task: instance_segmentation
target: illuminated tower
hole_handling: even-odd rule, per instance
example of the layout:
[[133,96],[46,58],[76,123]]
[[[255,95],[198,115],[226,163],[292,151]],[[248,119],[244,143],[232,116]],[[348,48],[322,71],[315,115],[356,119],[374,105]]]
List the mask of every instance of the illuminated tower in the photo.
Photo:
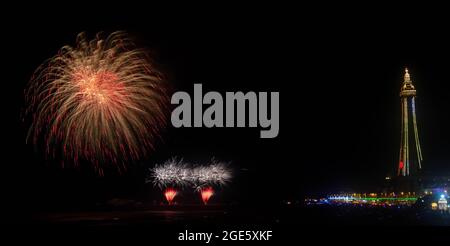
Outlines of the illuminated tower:
[[407,68],[406,68],[403,82],[400,93],[401,100],[402,116],[400,151],[398,171],[398,176],[406,176],[415,175],[422,167],[422,161],[423,161],[419,139],[416,116],[415,103],[416,91],[414,85],[413,85]]

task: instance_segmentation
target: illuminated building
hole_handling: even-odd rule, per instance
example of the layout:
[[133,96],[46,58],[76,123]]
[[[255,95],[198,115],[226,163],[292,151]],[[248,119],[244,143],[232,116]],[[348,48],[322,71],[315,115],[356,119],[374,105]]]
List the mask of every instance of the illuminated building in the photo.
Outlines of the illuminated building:
[[417,124],[415,103],[416,91],[407,68],[405,70],[404,80],[400,91],[402,115],[400,149],[400,153],[397,176],[407,176],[416,175],[418,171],[422,168],[422,161],[423,161],[419,137]]
[[438,209],[441,210],[446,210],[448,209],[447,204],[447,200],[444,195],[441,195],[439,200],[438,201]]
[[437,210],[438,206],[439,205],[435,202],[433,202],[432,204],[431,202],[431,206],[432,210]]

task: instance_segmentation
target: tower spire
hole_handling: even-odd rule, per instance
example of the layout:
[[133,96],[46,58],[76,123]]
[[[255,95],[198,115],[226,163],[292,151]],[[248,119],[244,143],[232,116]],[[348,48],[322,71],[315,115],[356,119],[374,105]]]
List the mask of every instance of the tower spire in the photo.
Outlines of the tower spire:
[[409,72],[407,67],[405,67],[404,82],[405,83],[411,83],[410,76]]

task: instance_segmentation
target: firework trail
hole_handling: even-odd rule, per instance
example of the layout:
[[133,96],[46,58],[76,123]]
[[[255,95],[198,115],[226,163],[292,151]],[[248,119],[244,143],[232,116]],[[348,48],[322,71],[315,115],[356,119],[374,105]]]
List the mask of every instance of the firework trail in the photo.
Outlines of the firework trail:
[[166,124],[166,113],[169,100],[166,91],[166,84],[161,74],[154,66],[145,51],[137,48],[124,32],[116,32],[103,39],[99,35],[89,42],[83,33],[78,34],[75,47],[65,46],[56,55],[45,62],[36,70],[25,92],[27,107],[24,114],[32,121],[27,137],[27,142],[44,143],[47,155],[54,158],[62,156],[62,165],[69,160],[76,166],[81,161],[89,161],[101,175],[106,165],[111,165],[120,171],[126,169],[125,162],[141,158],[154,148],[155,139],[159,138],[159,132]]

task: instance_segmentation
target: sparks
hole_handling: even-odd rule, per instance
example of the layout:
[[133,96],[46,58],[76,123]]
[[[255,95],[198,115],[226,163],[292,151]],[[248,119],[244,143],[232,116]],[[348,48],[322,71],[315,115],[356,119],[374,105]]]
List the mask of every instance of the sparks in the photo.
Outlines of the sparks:
[[149,171],[151,172],[147,182],[153,182],[155,186],[157,186],[161,188],[171,186],[184,187],[191,186],[198,190],[204,187],[213,185],[220,186],[226,185],[231,179],[232,175],[227,163],[217,161],[213,159],[208,165],[200,166],[195,166],[187,164],[182,160],[172,158],[161,165],[157,165]]
[[169,186],[174,186],[183,187],[187,185],[190,181],[189,170],[182,160],[177,160],[176,158],[172,158],[161,165],[157,165],[151,170],[151,174],[147,181],[148,182],[153,182],[157,186],[161,188]]
[[154,149],[155,140],[160,137],[160,131],[166,124],[169,101],[166,91],[166,83],[161,73],[154,67],[146,52],[137,48],[124,32],[116,32],[103,39],[99,35],[89,42],[84,33],[78,35],[75,47],[65,46],[54,56],[41,65],[35,72],[25,92],[27,104],[25,115],[31,122],[26,142],[32,142],[37,146],[42,142],[47,155],[55,159],[62,157],[64,163],[70,162],[76,166],[82,161],[92,163],[95,169],[102,175],[104,168],[110,165],[121,171],[126,169],[125,163],[142,158]]
[[164,193],[164,195],[169,205],[172,205],[173,203],[173,201],[177,194],[177,191],[175,189],[171,188],[167,188]]
[[210,199],[214,194],[214,191],[212,187],[205,187],[207,188],[202,188],[201,191],[201,197],[204,204],[207,205],[207,204]]
[[213,159],[208,166],[201,166],[197,167],[192,170],[191,178],[193,183],[198,190],[205,186],[211,185],[215,185],[222,186],[229,182],[232,176],[227,164],[222,162],[217,161]]

